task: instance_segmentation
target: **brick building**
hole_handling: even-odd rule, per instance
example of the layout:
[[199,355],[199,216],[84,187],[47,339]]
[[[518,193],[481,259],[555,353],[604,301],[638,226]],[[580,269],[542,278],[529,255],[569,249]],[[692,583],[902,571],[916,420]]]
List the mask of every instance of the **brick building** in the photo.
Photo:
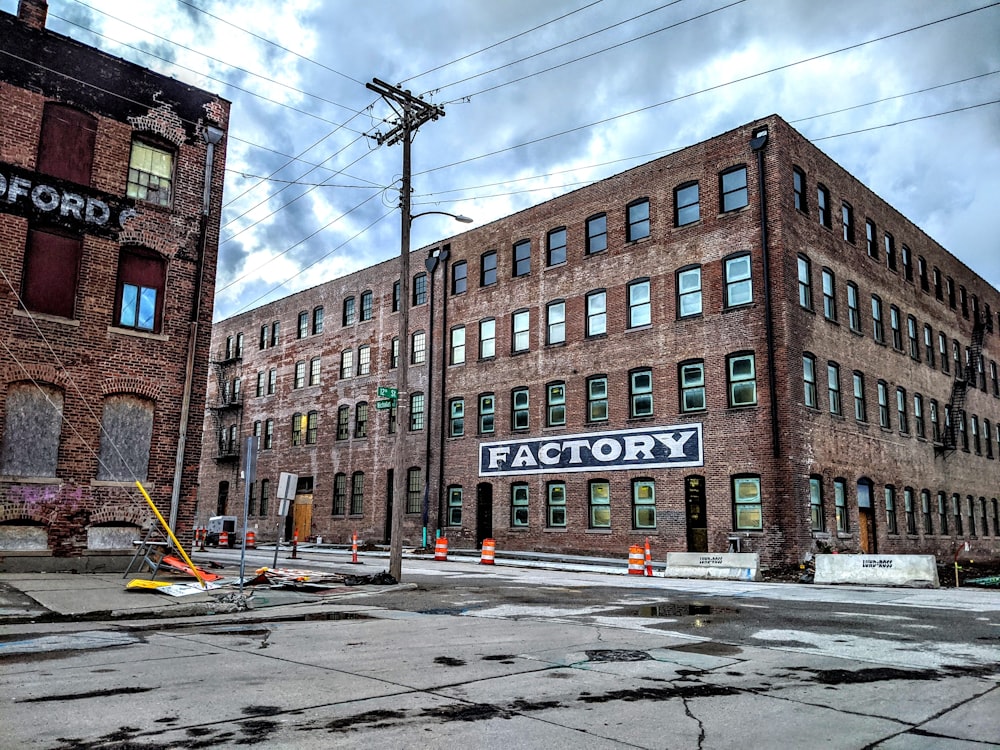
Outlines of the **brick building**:
[[778,117],[771,116],[416,252],[412,284],[410,393],[400,395],[401,413],[376,409],[377,387],[394,385],[397,261],[390,261],[216,323],[201,481],[200,514],[243,509],[236,448],[244,435],[261,436],[257,478],[249,489],[250,526],[266,539],[278,533],[275,493],[280,471],[298,475],[296,505],[284,531],[344,541],[354,530],[366,540],[386,540],[395,452],[402,439],[409,465],[404,540],[413,545],[440,529],[456,547],[495,538],[498,548],[623,554],[648,536],[655,551],[759,551],[766,564],[793,563],[818,550],[935,554],[947,560],[966,541],[977,556],[1000,556],[1000,381],[1000,294]]
[[133,481],[142,481],[160,510],[176,528],[190,530],[194,514],[206,381],[229,102],[47,30],[45,0],[20,0],[17,16],[0,12],[0,109],[5,124],[0,133],[0,310],[5,332],[0,359],[0,560],[4,569],[125,568],[137,533],[154,519]]

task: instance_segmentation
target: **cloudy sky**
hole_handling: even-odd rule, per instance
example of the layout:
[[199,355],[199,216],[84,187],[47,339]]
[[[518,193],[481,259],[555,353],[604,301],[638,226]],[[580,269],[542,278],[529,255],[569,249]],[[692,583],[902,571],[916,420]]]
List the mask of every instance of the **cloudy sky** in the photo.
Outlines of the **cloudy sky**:
[[[364,84],[377,76],[445,107],[446,117],[422,127],[413,145],[414,212],[437,209],[466,214],[481,224],[768,114],[780,115],[989,282],[1000,288],[1000,3],[982,0],[841,0],[835,3],[768,0],[364,0],[50,0],[49,28],[214,92],[233,101],[216,305],[217,320],[398,254],[401,147],[379,147],[373,138],[391,112]],[[432,242],[466,227],[433,215],[414,222],[413,247]],[[0,10],[16,13],[17,0],[0,0]]]

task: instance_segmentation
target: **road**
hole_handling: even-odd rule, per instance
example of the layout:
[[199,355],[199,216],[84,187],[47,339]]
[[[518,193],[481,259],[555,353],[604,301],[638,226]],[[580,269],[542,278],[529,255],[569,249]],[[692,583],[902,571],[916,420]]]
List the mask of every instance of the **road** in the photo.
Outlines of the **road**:
[[[403,579],[417,587],[329,606],[324,619],[269,621],[253,623],[167,627],[81,624],[59,625],[55,651],[32,650],[0,661],[0,742],[4,748],[177,748],[265,746],[272,748],[686,748],[1000,748],[1000,596],[949,600],[938,592],[684,581],[405,559]],[[385,568],[384,561],[363,558],[365,565],[334,568],[369,573]],[[296,567],[322,566],[324,561],[307,555]],[[269,553],[256,552],[250,565],[270,564]]]

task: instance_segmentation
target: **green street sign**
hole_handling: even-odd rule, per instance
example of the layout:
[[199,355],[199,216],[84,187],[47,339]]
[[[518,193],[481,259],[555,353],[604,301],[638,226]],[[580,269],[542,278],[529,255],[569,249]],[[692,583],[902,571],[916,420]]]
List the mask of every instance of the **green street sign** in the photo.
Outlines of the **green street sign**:
[[379,399],[375,401],[375,406],[377,410],[384,410],[393,408],[396,404],[396,399]]
[[381,386],[377,388],[377,394],[378,398],[382,398],[396,400],[398,397],[398,389],[390,387],[381,387]]

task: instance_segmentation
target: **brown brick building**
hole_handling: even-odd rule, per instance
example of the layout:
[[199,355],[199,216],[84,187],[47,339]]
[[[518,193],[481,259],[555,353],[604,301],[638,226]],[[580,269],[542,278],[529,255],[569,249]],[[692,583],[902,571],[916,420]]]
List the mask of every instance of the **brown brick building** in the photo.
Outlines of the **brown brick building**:
[[419,251],[412,287],[410,392],[402,395],[398,430],[394,412],[376,409],[377,387],[394,385],[393,340],[398,330],[393,290],[399,262],[390,261],[215,324],[212,352],[218,379],[210,379],[199,510],[203,516],[243,507],[236,448],[242,435],[261,435],[257,479],[250,488],[250,526],[265,539],[277,531],[275,492],[280,471],[299,476],[293,524],[306,537],[386,539],[391,473],[400,438],[410,464],[404,533],[408,545],[441,530],[454,548],[496,538],[498,548],[623,555],[648,536],[655,551],[759,551],[767,564],[794,562],[819,549],[950,556],[965,541],[978,556],[1000,556],[1000,342],[1000,295],[990,285],[774,115]]
[[43,0],[21,0],[16,16],[0,12],[0,114],[0,313],[5,331],[0,357],[0,558],[5,569],[124,568],[140,528],[152,522],[152,514],[133,482],[140,479],[165,517],[189,534],[195,509],[223,178],[229,103],[216,96],[106,54],[45,29],[47,5]]

